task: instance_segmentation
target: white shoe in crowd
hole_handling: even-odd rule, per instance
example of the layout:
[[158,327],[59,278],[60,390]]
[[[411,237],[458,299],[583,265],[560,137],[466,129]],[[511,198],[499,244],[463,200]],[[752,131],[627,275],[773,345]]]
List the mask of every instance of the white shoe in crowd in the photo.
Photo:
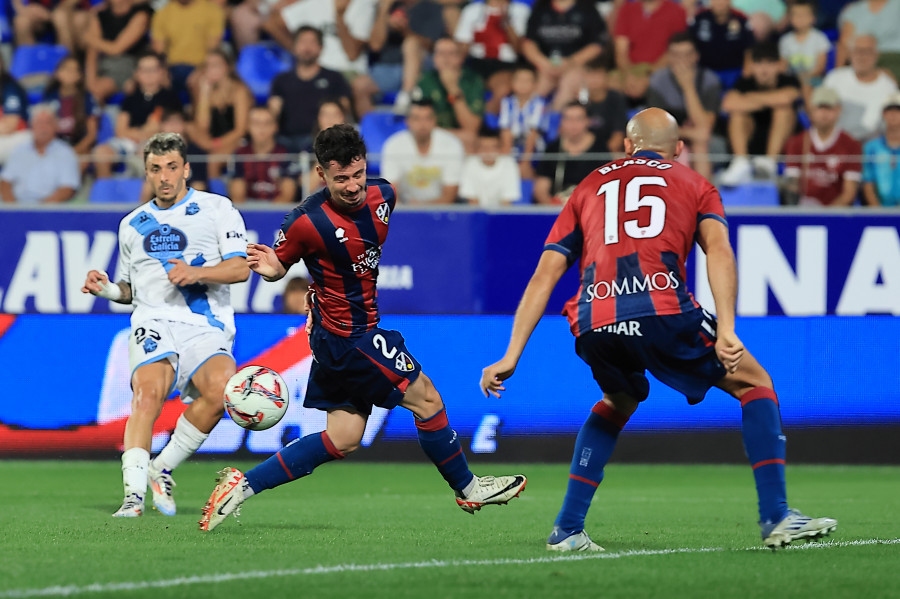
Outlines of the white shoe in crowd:
[[719,183],[724,186],[729,187],[742,185],[751,182],[753,178],[753,166],[747,156],[735,156],[727,168],[719,175]]

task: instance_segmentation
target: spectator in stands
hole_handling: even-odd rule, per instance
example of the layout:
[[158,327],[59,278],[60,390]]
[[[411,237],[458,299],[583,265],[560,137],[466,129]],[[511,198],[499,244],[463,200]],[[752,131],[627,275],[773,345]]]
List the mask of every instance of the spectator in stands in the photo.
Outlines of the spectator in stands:
[[722,110],[729,114],[728,137],[735,158],[721,176],[720,183],[726,186],[734,186],[749,182],[754,177],[754,169],[761,178],[770,179],[774,177],[777,167],[776,157],[798,124],[794,107],[800,96],[800,84],[795,76],[783,72],[776,44],[762,41],[751,50],[750,76],[742,77],[723,98]]
[[51,106],[56,110],[57,122],[57,136],[72,146],[81,161],[82,170],[89,165],[89,158],[97,139],[100,111],[91,94],[87,91],[80,63],[74,56],[67,56],[61,60],[43,94],[42,102]]
[[731,0],[710,0],[708,9],[701,10],[696,16],[690,27],[690,31],[694,37],[699,54],[699,66],[713,70],[719,77],[725,90],[730,89],[740,76],[745,66],[749,64],[750,48],[755,44],[755,38],[745,15],[732,7]]
[[579,99],[586,107],[590,122],[590,128],[600,141],[605,141],[607,151],[613,153],[624,152],[624,134],[627,121],[627,103],[623,95],[617,91],[609,88],[608,58],[600,56],[586,65],[583,88]]
[[782,36],[779,42],[779,51],[781,56],[788,64],[792,72],[798,77],[805,88],[818,85],[825,72],[827,55],[831,48],[831,44],[826,35],[814,27],[816,18],[814,0],[794,0],[789,9],[789,18],[792,31]]
[[886,99],[883,106],[884,134],[866,143],[864,147],[865,161],[863,167],[863,197],[866,204],[872,206],[886,206],[895,207],[900,206],[900,159],[900,93],[895,92]]
[[[335,125],[348,122],[348,115],[342,104],[337,99],[325,99],[318,105],[316,120],[313,130],[312,138],[314,140],[318,133]],[[314,149],[311,145],[307,150],[310,167],[305,170],[306,178],[301,177],[297,179],[301,185],[304,196],[309,195],[325,187],[325,182],[314,169],[316,163]]]
[[4,202],[24,204],[57,203],[65,202],[72,198],[80,185],[80,174],[77,157],[73,149],[64,141],[57,138],[57,121],[54,108],[46,105],[38,105],[33,108],[31,121],[32,131],[32,139],[17,147],[8,159],[0,177],[0,195]]
[[370,67],[368,76],[361,76],[353,80],[357,112],[360,116],[370,111],[374,94],[398,92],[394,102],[395,113],[405,114],[411,100],[411,94],[421,75],[422,67],[437,40],[446,35],[441,5],[429,0],[379,0],[376,15],[369,43],[370,53]]
[[30,139],[31,134],[27,127],[28,109],[27,93],[19,83],[7,70],[1,54],[0,56],[0,166],[6,161],[13,148]]
[[757,42],[770,42],[776,40],[780,31],[784,30],[787,25],[786,4],[784,0],[734,0],[734,8],[747,16],[752,31]]
[[463,65],[465,57],[459,45],[449,37],[443,37],[435,43],[433,56],[434,68],[424,73],[417,86],[414,96],[430,99],[434,107],[438,126],[457,135],[469,152],[473,149],[484,111],[484,85],[480,76]]
[[208,52],[218,48],[223,39],[225,24],[225,14],[221,6],[211,0],[170,0],[153,16],[151,24],[151,40],[154,51],[165,56],[169,66],[172,87],[185,102],[190,97],[188,79],[194,69],[202,65]]
[[508,205],[519,200],[521,196],[521,181],[516,161],[512,156],[502,153],[499,131],[483,126],[479,132],[476,148],[477,154],[466,157],[462,170],[459,195],[464,202],[490,208]]
[[425,98],[412,101],[406,120],[407,130],[397,132],[387,139],[382,150],[381,175],[396,186],[399,202],[408,205],[450,204],[456,200],[462,165],[465,155],[463,145],[455,135],[438,127],[433,103]]
[[84,38],[85,52],[85,70],[87,87],[98,102],[105,103],[110,96],[125,90],[125,86],[131,79],[136,68],[138,59],[147,49],[147,36],[153,11],[147,3],[134,0],[108,0],[99,11],[92,13]]
[[285,3],[279,0],[239,0],[228,4],[234,5],[228,17],[228,21],[232,35],[232,42],[238,52],[246,46],[259,43],[263,25],[273,12]]
[[486,103],[485,111],[492,114],[498,114],[501,100],[511,92],[511,82],[512,72],[517,60],[521,39],[525,34],[531,7],[522,2],[507,0],[488,0],[467,4],[463,9],[453,38],[466,47],[467,60],[466,64],[483,79],[491,97]]
[[81,32],[86,29],[91,3],[87,0],[11,0],[14,13],[13,24],[15,42],[17,46],[35,44],[40,37],[50,29],[55,32],[58,43],[67,47],[70,51],[74,51],[80,47]]
[[860,158],[862,154],[862,146],[837,125],[841,109],[840,96],[833,90],[822,85],[812,93],[810,104],[810,129],[790,138],[783,151],[787,158],[784,172],[788,194],[798,200],[785,202],[805,205],[848,206],[856,201],[861,175]]
[[254,102],[252,94],[236,72],[232,60],[222,51],[218,49],[208,52],[203,65],[198,72],[196,89],[197,93],[193,103],[194,109],[194,119],[188,128],[191,138],[210,158],[208,165],[210,178],[219,178],[225,166],[225,158],[241,146],[246,135],[249,111]]
[[534,176],[532,165],[533,153],[544,150],[545,144],[541,130],[543,126],[545,103],[544,98],[537,93],[537,77],[533,67],[529,64],[520,63],[513,73],[511,83],[511,93],[501,101],[499,120],[501,147],[501,152],[505,154],[515,153],[519,158],[520,177],[531,180]]
[[877,66],[884,68],[890,72],[895,80],[900,81],[900,0],[860,0],[849,3],[841,13],[838,20],[840,35],[837,46],[835,66],[840,67],[852,61],[852,47],[854,38],[860,35],[870,35],[875,37],[880,53]]
[[341,73],[320,66],[319,60],[323,47],[323,36],[320,30],[303,25],[296,33],[294,46],[295,68],[280,74],[273,79],[268,105],[278,120],[279,142],[290,152],[298,152],[308,149],[312,143],[312,133],[315,123],[317,106],[325,99],[338,98],[349,112],[351,91],[346,79]]
[[617,16],[614,34],[618,87],[630,98],[636,100],[645,96],[649,83],[649,77],[651,73],[665,66],[667,43],[672,35],[687,29],[687,17],[683,7],[672,0],[640,0],[636,2],[628,2],[622,5]]
[[546,154],[551,155],[562,154],[562,157],[552,156],[539,161],[536,167],[536,178],[534,186],[534,201],[541,204],[565,203],[576,185],[595,169],[608,161],[595,158],[589,155],[607,153],[606,141],[598,138],[589,128],[590,122],[586,107],[576,101],[563,108],[559,128],[559,138],[547,145]]
[[[679,125],[679,134],[689,148],[693,169],[711,181],[712,171],[709,156],[713,131],[720,107],[721,85],[715,73],[698,65],[699,55],[691,34],[687,31],[674,34],[670,39],[667,52],[668,66],[656,71],[651,77],[647,97],[648,106],[662,108],[674,116]],[[714,145],[716,154],[725,151],[724,139]]]
[[307,314],[309,310],[307,303],[307,295],[310,285],[310,279],[301,276],[289,279],[285,285],[282,295],[282,312],[286,314]]
[[897,83],[885,72],[877,67],[878,55],[877,41],[873,36],[863,35],[855,38],[852,43],[850,54],[850,66],[837,68],[828,73],[823,81],[824,85],[838,92],[842,101],[840,127],[860,142],[864,142],[877,134],[881,123],[882,106],[887,98],[898,90]]
[[537,0],[533,6],[526,30],[526,35],[521,44],[521,53],[538,71],[538,93],[545,97],[554,92],[553,107],[558,111],[569,102],[575,99],[580,88],[584,64],[601,55],[608,35],[606,25],[593,3],[589,0]]
[[262,27],[280,44],[289,50],[293,45],[293,36],[303,27],[314,27],[323,33],[323,46],[319,63],[325,68],[342,73],[350,79],[367,71],[368,55],[365,47],[370,38],[375,16],[374,6],[372,0],[297,0],[279,4],[280,10],[272,11]]
[[166,79],[165,66],[160,56],[152,52],[147,52],[139,58],[135,74],[136,90],[123,100],[115,125],[115,137],[96,147],[94,151],[95,170],[98,178],[109,178],[117,161],[124,160],[130,172],[143,173],[142,147],[145,141],[154,134],[159,132],[163,114],[167,110],[181,111],[181,103],[177,95],[170,88],[163,86]]
[[236,203],[242,203],[248,200],[278,203],[288,203],[293,201],[297,188],[293,175],[290,157],[286,149],[276,141],[277,125],[271,112],[264,107],[255,107],[250,110],[249,121],[249,143],[236,151],[233,170],[228,188],[230,198]]

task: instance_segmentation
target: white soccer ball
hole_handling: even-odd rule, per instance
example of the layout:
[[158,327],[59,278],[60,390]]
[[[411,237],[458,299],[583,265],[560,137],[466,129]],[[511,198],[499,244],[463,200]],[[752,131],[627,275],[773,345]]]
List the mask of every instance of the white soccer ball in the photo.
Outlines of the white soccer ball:
[[289,401],[289,392],[283,378],[275,371],[263,366],[250,365],[243,368],[233,375],[226,384],[224,396],[225,409],[234,422],[244,428],[255,431],[269,429],[279,422],[287,410]]

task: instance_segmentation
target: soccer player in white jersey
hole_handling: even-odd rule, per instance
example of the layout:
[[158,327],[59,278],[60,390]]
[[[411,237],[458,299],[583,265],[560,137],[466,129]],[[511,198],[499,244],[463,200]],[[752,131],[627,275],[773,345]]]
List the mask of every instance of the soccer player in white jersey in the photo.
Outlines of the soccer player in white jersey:
[[[122,466],[125,498],[115,517],[137,517],[143,513],[146,490],[149,482],[155,507],[166,516],[176,514],[171,471],[198,449],[222,416],[224,385],[237,368],[231,352],[235,329],[228,285],[248,279],[245,226],[241,215],[227,198],[189,188],[190,166],[186,159],[186,143],[178,133],[160,133],[150,138],[144,148],[145,175],[155,197],[123,218],[119,227],[118,282],[112,283],[105,272],[90,270],[82,291],[120,303],[133,305],[129,351],[133,395],[132,410],[125,427]],[[169,442],[151,462],[150,455],[153,426],[172,390],[177,388],[188,407],[180,418]]]

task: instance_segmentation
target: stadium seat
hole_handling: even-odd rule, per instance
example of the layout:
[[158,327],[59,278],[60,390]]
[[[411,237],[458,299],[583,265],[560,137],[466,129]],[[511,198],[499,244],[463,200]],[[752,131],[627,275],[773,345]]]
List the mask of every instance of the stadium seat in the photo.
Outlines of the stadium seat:
[[396,115],[391,112],[370,112],[363,116],[359,125],[360,133],[364,140],[369,154],[367,162],[367,167],[370,174],[380,174],[380,156],[378,160],[371,156],[380,154],[383,146],[388,137],[399,131],[404,130],[406,126],[403,117]]
[[521,196],[519,200],[513,203],[515,205],[527,205],[533,203],[533,193],[534,179],[521,179]]
[[108,179],[97,179],[93,184],[89,194],[89,203],[124,203],[139,204],[143,183],[143,179],[139,178],[110,178]]
[[486,127],[496,130],[499,129],[499,115],[491,113],[485,113],[483,118],[483,122]]
[[723,203],[726,207],[737,206],[776,206],[780,205],[779,194],[777,186],[774,182],[768,181],[758,181],[735,187],[720,187],[719,190]]
[[10,68],[10,72],[27,91],[29,103],[37,103],[41,100],[43,89],[58,64],[69,52],[64,46],[48,44],[37,44],[28,46],[20,46],[15,49]]
[[113,117],[107,112],[103,111],[100,116],[98,126],[98,130],[96,144],[99,145],[104,143],[115,136],[115,125]]
[[258,103],[265,103],[269,95],[272,81],[276,75],[291,68],[294,59],[287,51],[272,43],[262,43],[245,46],[241,51],[237,61],[236,68],[237,72],[253,93]]
[[209,192],[215,194],[226,196],[228,195],[226,182],[220,178],[212,179],[208,180],[209,186]]

